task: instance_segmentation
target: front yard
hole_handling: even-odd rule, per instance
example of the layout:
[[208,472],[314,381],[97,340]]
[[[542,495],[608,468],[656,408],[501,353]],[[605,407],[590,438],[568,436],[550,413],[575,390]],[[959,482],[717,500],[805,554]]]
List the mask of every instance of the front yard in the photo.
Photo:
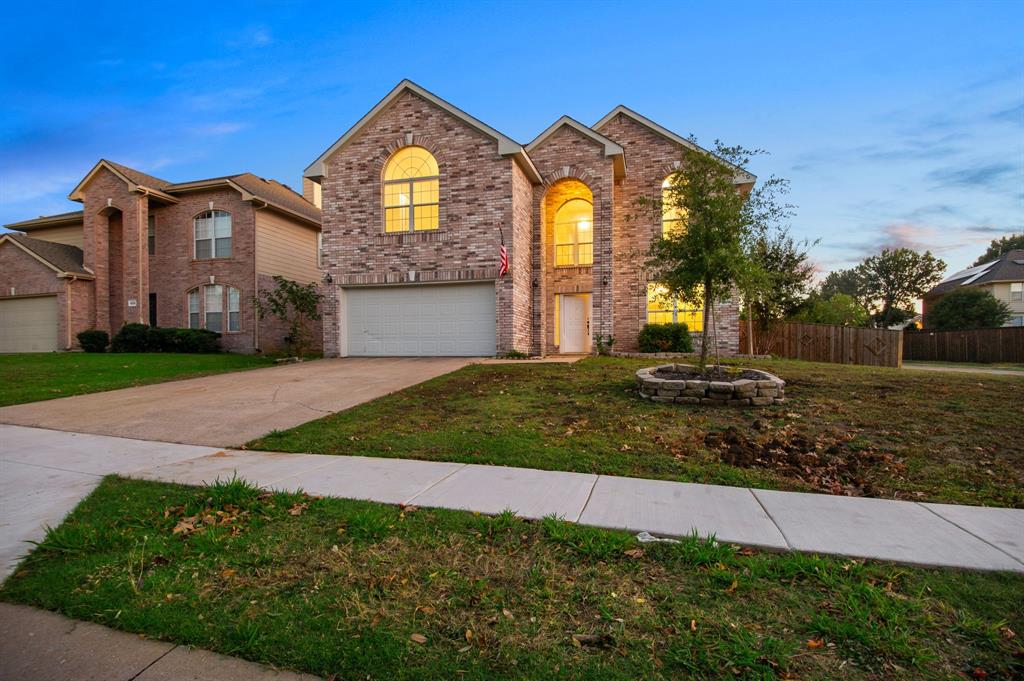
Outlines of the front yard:
[[575,364],[475,365],[338,414],[248,443],[250,448],[277,451],[394,457],[506,465],[755,487],[1024,508],[1024,381],[1014,376],[909,371],[788,361],[748,361],[744,364],[776,373],[787,381],[787,405],[750,410],[695,408],[690,406],[653,404],[637,398],[632,372],[657,361],[590,357]]
[[753,679],[1018,678],[1024,673],[1022,576],[926,570],[859,561],[763,553],[691,538],[678,544],[639,544],[629,535],[555,521],[527,522],[517,518],[260,492],[238,481],[197,488],[110,477],[43,541],[0,590],[0,598],[54,610],[124,630],[338,679],[608,679],[749,678]]
[[25,403],[220,373],[271,366],[273,361],[263,356],[231,354],[118,353],[46,353],[0,354],[0,406]]

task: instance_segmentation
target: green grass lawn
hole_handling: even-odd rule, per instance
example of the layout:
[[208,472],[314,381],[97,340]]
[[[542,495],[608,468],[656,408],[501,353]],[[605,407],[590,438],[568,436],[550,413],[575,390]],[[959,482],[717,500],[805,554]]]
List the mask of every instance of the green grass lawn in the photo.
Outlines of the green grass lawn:
[[923,372],[789,361],[744,362],[776,373],[788,381],[786,405],[746,410],[657,404],[638,399],[632,372],[653,361],[590,357],[575,364],[475,365],[357,407],[250,443],[249,448],[279,451],[394,457],[505,465],[744,486],[922,500],[1024,507],[1024,385],[1018,377]]
[[269,366],[273,364],[272,360],[262,356],[231,354],[118,353],[46,353],[0,354],[0,406],[30,402],[161,382],[178,379]]
[[924,367],[936,366],[937,367],[948,367],[964,369],[994,369],[1024,372],[1024,364],[1016,363],[979,363],[957,362],[933,361],[905,361],[904,366],[910,368],[919,366]]
[[558,679],[799,678],[804,679],[965,678],[980,670],[990,679],[1020,678],[1024,670],[1020,633],[1024,633],[1023,576],[915,569],[880,563],[758,552],[691,538],[678,544],[639,545],[630,535],[556,521],[526,522],[508,514],[497,516],[260,492],[236,480],[198,488],[109,477],[23,562],[0,590],[0,599],[42,607],[124,630],[337,679]]

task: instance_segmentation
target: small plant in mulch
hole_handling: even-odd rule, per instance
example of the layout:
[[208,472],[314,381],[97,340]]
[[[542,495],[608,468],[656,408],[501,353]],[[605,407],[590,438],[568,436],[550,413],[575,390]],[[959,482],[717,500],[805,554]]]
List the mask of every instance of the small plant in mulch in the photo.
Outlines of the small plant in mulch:
[[834,432],[827,432],[816,435],[801,431],[792,425],[776,428],[759,419],[754,425],[759,434],[748,435],[731,425],[723,431],[710,431],[704,438],[705,445],[725,463],[742,468],[759,468],[772,470],[785,478],[802,482],[818,490],[832,494],[850,496],[876,496],[885,494],[866,479],[873,472],[884,471],[891,477],[905,473],[906,465],[889,454],[870,449],[856,449],[850,446],[851,435]]

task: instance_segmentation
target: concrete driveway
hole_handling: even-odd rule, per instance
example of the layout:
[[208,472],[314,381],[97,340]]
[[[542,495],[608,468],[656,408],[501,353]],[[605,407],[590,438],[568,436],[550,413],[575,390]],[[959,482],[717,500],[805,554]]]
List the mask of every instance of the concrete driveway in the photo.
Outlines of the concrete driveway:
[[474,360],[466,358],[345,358],[318,360],[296,364],[164,383],[0,408],[0,423],[137,439],[221,447],[236,447],[273,430],[290,428],[461,368]]

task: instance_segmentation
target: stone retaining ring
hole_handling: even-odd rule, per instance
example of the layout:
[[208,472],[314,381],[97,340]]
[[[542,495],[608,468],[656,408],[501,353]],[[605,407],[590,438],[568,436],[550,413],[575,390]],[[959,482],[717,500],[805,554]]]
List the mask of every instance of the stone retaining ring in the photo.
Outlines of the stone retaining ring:
[[655,376],[658,371],[686,373],[691,372],[696,373],[696,366],[682,364],[667,364],[636,370],[636,376],[640,396],[651,401],[712,406],[735,406],[740,407],[776,405],[785,403],[785,381],[769,372],[741,367],[740,372],[750,372],[758,375],[757,379],[740,379],[733,381],[673,380]]

